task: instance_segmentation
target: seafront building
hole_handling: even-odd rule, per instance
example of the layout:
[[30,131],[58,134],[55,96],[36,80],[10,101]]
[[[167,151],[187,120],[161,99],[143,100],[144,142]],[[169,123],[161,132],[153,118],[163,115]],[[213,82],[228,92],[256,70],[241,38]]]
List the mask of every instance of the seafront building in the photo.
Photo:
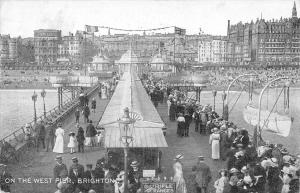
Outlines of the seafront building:
[[119,60],[121,57],[131,46],[137,56],[139,57],[140,61],[150,62],[152,57],[157,54],[159,50],[166,56],[168,60],[175,62],[192,62],[196,61],[197,57],[197,48],[199,36],[197,35],[181,35],[173,33],[161,34],[163,33],[155,33],[157,34],[132,35],[126,34],[104,35],[96,38],[98,43],[98,46],[104,54],[113,60]]
[[213,63],[224,63],[226,62],[227,46],[227,41],[226,36],[205,36],[199,40],[198,51],[198,62],[201,63],[208,63],[206,62]]
[[86,34],[79,31],[78,30],[75,34],[71,33],[70,32],[68,36],[63,36],[61,41],[58,45],[58,54],[60,59],[66,59],[70,62],[74,64],[83,64],[91,61],[93,56],[95,55],[95,50],[94,43],[93,41],[94,37],[90,37],[89,38],[90,34]]
[[58,54],[58,45],[61,41],[61,32],[60,30],[50,29],[40,29],[38,30],[34,30],[34,38],[35,58],[35,62],[39,65],[43,66],[44,65],[49,65],[54,64],[57,62]]
[[10,35],[0,35],[0,63],[1,65],[5,65],[14,63],[18,61],[18,54],[19,50],[20,38],[11,38]]
[[238,64],[251,62],[268,63],[286,63],[284,62],[300,64],[300,18],[297,17],[296,3],[294,2],[291,18],[284,18],[268,20],[262,18],[252,22],[243,24],[242,21],[232,26],[228,20],[227,39],[228,37],[227,56],[227,61],[229,62]]

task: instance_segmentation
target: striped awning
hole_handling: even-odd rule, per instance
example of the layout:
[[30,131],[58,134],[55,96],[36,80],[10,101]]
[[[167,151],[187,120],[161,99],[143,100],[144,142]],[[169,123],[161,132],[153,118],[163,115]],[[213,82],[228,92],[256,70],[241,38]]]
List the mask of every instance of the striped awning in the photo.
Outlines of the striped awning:
[[117,119],[123,116],[123,111],[125,107],[128,107],[133,116],[136,120],[134,127],[132,136],[134,140],[130,146],[130,147],[141,148],[151,148],[168,147],[167,143],[163,134],[162,130],[165,126],[165,125],[154,106],[144,88],[140,80],[137,75],[129,72],[125,72],[123,76],[120,80],[112,97],[103,114],[98,126],[105,129],[104,137],[105,135],[105,148],[120,148],[124,147],[123,143],[120,140],[120,135],[119,124],[117,123]]

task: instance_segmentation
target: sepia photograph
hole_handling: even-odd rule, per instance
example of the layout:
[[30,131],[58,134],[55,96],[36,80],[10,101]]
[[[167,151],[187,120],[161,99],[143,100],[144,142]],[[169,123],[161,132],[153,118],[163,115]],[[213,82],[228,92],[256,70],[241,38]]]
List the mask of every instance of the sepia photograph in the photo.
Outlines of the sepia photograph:
[[0,0],[0,193],[300,193],[300,0]]

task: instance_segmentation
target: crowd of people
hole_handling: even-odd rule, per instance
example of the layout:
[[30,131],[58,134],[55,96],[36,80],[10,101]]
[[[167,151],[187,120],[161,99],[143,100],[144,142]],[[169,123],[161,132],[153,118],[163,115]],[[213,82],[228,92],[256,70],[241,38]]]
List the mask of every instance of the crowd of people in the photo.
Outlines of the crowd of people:
[[[63,158],[59,155],[55,157],[56,163],[53,170],[55,182],[58,190],[54,193],[71,193],[75,192],[86,193],[96,193],[101,192],[120,193],[124,192],[124,185],[125,181],[124,177],[125,173],[124,170],[116,165],[113,155],[113,152],[108,152],[107,157],[103,157],[97,160],[94,169],[92,163],[86,164],[86,168],[80,164],[77,157],[73,157],[72,160],[73,163],[68,170],[67,166],[63,162]],[[142,171],[137,161],[132,161],[129,168],[128,177],[128,190],[132,193],[141,192],[141,187],[140,180],[142,176]]]
[[[150,94],[162,92],[167,94],[168,114],[170,121],[177,121],[177,133],[178,137],[188,137],[191,123],[194,122],[194,130],[202,135],[209,135],[209,143],[211,146],[211,159],[225,161],[227,167],[219,171],[219,178],[214,182],[215,192],[220,193],[295,193],[299,191],[300,161],[300,155],[296,156],[292,155],[280,144],[271,144],[267,141],[261,146],[256,149],[246,129],[240,128],[234,123],[225,120],[215,112],[211,106],[207,105],[202,105],[186,96],[186,93],[164,85],[159,81],[155,81],[147,79],[144,84],[148,89]],[[211,181],[210,172],[205,169],[206,177],[202,176],[200,181],[196,173],[195,184],[195,192],[207,193],[208,182]],[[186,191],[183,175],[175,181],[179,189],[178,193],[185,193]],[[181,166],[174,166],[175,175],[182,173],[182,169],[178,172],[176,172]],[[175,161],[179,163],[183,156],[178,155]],[[204,158],[200,155],[199,162],[203,162]],[[198,169],[193,170],[198,172]]]
[[224,69],[221,69],[217,70],[207,70],[202,72],[202,73],[207,75],[208,79],[207,84],[208,82],[208,87],[216,89],[225,90],[224,85],[229,85],[232,80],[236,77],[243,74],[248,74],[252,73],[257,75],[257,77],[254,82],[255,84],[254,86],[259,88],[266,84],[269,81],[279,77],[288,77],[293,79],[293,83],[298,83],[300,79],[299,73],[300,75],[300,73],[299,69],[293,70],[284,69],[280,70],[271,69],[265,70],[258,70],[236,69],[229,69],[231,70]]

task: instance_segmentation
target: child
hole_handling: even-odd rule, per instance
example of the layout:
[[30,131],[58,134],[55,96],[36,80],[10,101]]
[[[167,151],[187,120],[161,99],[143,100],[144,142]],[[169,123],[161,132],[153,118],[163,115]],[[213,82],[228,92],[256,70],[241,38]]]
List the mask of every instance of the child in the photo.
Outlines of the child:
[[216,193],[220,193],[229,192],[229,180],[227,176],[228,176],[227,171],[225,170],[220,170],[219,173],[220,178],[215,181],[214,186],[216,190]]
[[101,131],[97,131],[97,136],[96,134],[97,138],[97,146],[101,147],[102,146],[103,136],[102,132]]
[[281,193],[288,193],[290,190],[290,185],[289,185],[292,179],[292,174],[291,176],[289,169],[287,168],[285,168],[282,170],[283,174],[283,178],[281,175],[279,176],[282,181],[283,185],[282,188]]
[[71,154],[75,153],[75,149],[76,143],[75,133],[73,132],[72,132],[68,135],[70,136],[68,146],[70,148],[70,152]]

